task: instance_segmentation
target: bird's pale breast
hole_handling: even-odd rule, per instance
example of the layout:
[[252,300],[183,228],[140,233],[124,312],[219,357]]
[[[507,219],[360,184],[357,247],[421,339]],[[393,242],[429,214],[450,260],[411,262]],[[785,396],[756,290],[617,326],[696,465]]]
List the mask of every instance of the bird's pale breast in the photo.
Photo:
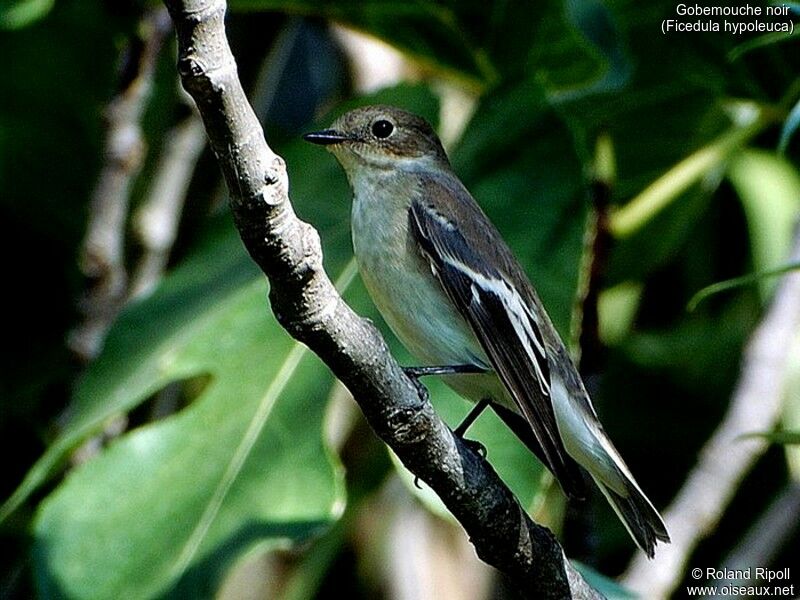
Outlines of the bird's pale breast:
[[[352,227],[354,251],[362,278],[374,302],[392,331],[415,357],[427,364],[444,365],[467,364],[489,364],[475,336],[467,323],[446,296],[441,286],[420,254],[409,234],[407,208],[396,210],[370,210],[370,203],[385,202],[409,204],[413,194],[418,193],[413,178],[384,174],[381,179],[365,185],[355,185],[356,193],[353,206]],[[364,190],[376,190],[369,194]]]

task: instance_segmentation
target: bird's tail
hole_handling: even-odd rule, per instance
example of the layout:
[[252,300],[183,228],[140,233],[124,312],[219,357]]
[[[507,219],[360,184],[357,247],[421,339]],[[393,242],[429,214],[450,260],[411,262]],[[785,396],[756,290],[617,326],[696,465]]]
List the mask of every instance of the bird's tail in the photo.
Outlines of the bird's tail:
[[607,485],[597,477],[592,477],[636,543],[650,558],[654,558],[655,546],[659,541],[669,543],[670,539],[663,520],[633,479],[620,472],[621,477],[625,483],[623,492],[619,493]]

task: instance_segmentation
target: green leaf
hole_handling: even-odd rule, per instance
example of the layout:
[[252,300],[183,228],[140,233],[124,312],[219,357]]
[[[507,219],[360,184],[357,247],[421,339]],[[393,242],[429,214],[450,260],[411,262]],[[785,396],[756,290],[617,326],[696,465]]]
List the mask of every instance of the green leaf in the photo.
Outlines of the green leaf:
[[[76,393],[79,416],[102,412],[102,400],[119,409],[136,403],[170,381],[206,373],[212,379],[190,406],[173,417],[128,433],[71,475],[41,506],[34,525],[38,585],[44,595],[89,598],[161,595],[177,583],[180,595],[210,595],[229,563],[255,545],[275,545],[312,536],[339,515],[343,502],[340,471],[320,440],[321,420],[331,378],[326,368],[302,346],[292,341],[269,315],[265,304],[266,286],[259,276],[242,285],[226,285],[225,277],[206,279],[213,264],[207,253],[188,262],[150,298],[126,312],[108,339],[108,347]],[[206,252],[219,252],[225,246],[211,243]],[[217,283],[228,293],[214,294]],[[248,264],[239,250],[239,263]]]
[[232,232],[232,223],[226,220],[217,222],[209,231],[201,249],[159,289],[158,293],[143,303],[135,305],[124,312],[119,322],[111,330],[102,355],[92,366],[79,383],[69,413],[70,422],[61,435],[27,474],[23,482],[0,511],[0,520],[4,518],[49,478],[65,461],[69,452],[92,434],[99,431],[108,420],[131,409],[171,381],[188,378],[205,373],[204,369],[189,363],[181,363],[178,368],[161,356],[190,337],[192,329],[202,325],[201,315],[213,314],[216,305],[226,303],[245,286],[258,279],[257,269],[246,259],[240,242]]
[[0,6],[0,30],[11,30],[23,28],[46,16],[54,6],[56,0],[6,0],[3,6]]
[[[786,261],[790,249],[793,232],[800,210],[800,176],[795,166],[776,154],[757,150],[746,150],[737,154],[731,162],[727,171],[727,175],[737,192],[743,205],[749,229],[754,269],[757,273],[778,268]],[[761,280],[759,287],[762,298],[768,297],[777,282],[772,280]]]

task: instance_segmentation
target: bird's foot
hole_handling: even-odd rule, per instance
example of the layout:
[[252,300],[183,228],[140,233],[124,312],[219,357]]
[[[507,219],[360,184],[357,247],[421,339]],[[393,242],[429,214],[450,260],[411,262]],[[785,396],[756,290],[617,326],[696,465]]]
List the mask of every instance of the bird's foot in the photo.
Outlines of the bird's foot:
[[422,383],[419,378],[425,374],[419,373],[419,367],[404,367],[403,370],[407,377],[411,380],[415,387],[419,396],[424,400],[428,401],[430,397],[427,389]]

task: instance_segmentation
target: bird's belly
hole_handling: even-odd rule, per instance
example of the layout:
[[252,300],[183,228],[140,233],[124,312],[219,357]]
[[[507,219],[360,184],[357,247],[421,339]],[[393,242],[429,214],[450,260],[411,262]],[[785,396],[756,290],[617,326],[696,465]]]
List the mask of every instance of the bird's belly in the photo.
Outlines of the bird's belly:
[[445,295],[439,284],[430,272],[422,274],[387,263],[370,268],[361,268],[362,278],[376,306],[391,329],[401,342],[418,360],[430,365],[489,364],[469,326]]
[[407,221],[398,219],[397,223],[371,223],[370,219],[358,218],[363,215],[354,214],[353,225],[354,251],[363,282],[379,311],[396,336],[416,359],[427,365],[454,365],[469,364],[486,366],[490,364],[469,325],[446,296],[440,284],[409,238]]

